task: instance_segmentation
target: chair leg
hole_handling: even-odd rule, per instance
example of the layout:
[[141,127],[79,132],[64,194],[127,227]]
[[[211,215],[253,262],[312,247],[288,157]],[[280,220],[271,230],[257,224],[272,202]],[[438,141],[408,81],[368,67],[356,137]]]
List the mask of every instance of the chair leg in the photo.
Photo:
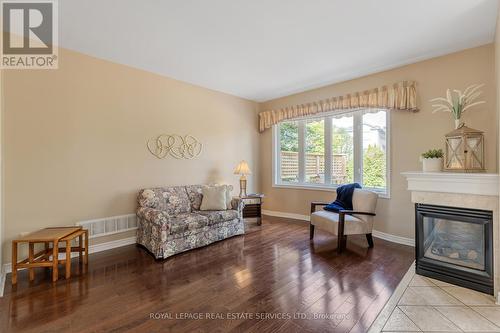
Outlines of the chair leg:
[[314,234],[315,226],[312,224],[310,224],[310,240],[312,240],[314,236]]
[[366,237],[369,247],[369,248],[373,248],[374,246],[373,238],[371,233],[367,234],[366,233]]
[[344,248],[345,249],[346,248],[347,236],[344,235],[344,229],[345,217],[343,214],[339,214],[338,233],[337,231],[338,236],[338,240],[337,251],[338,254],[341,254]]
[[338,240],[338,242],[337,253],[340,254],[346,249],[347,241],[347,236],[345,235],[344,234],[341,238],[339,235]]

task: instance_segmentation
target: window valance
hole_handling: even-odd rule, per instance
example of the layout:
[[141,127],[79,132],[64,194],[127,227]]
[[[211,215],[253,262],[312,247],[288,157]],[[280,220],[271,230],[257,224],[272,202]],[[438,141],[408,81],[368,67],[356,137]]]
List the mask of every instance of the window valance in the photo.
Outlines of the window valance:
[[302,117],[323,112],[328,112],[338,110],[352,109],[365,107],[370,108],[381,108],[410,111],[414,112],[418,111],[417,104],[416,82],[410,81],[403,81],[390,86],[385,86],[361,92],[357,92],[310,103],[286,107],[276,110],[272,110],[264,111],[259,113],[259,129],[261,132],[284,120]]

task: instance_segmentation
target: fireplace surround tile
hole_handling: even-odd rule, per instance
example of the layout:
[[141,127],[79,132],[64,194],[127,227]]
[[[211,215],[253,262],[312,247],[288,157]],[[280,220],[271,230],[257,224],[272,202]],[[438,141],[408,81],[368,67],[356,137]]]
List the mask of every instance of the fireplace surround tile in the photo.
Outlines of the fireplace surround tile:
[[431,278],[426,277],[418,275],[415,275],[410,283],[410,286],[417,287],[423,287],[427,286],[430,287],[435,286],[437,285],[433,282]]
[[500,328],[481,315],[470,308],[465,306],[439,306],[441,307],[434,307],[444,316],[465,332],[500,332]]
[[428,278],[433,284],[434,282],[434,285],[441,287],[449,286],[453,286],[455,285],[446,282],[430,278]]
[[500,327],[500,306],[473,306],[472,309],[477,312],[497,326]]
[[433,307],[425,306],[398,306],[410,319],[414,323],[422,330],[432,332],[439,331],[456,332],[460,332],[460,329]]
[[413,321],[409,318],[397,307],[393,312],[385,325],[383,329],[384,331],[393,332],[401,331],[404,332],[422,332]]
[[[451,297],[456,298],[449,293],[456,295],[457,304],[449,305],[402,305],[401,301],[405,293],[414,295],[418,291],[434,288],[429,286],[417,287],[409,284],[419,284],[423,281],[439,283],[439,281],[415,274],[415,265],[412,265],[370,328],[368,333],[391,332],[389,333],[405,332],[500,332],[500,305],[492,304],[493,296],[448,284],[434,287],[440,289]],[[488,305],[467,305],[462,302],[470,303],[477,302],[490,304]],[[416,330],[406,319],[407,317],[417,328]]]
[[431,287],[408,287],[402,296],[398,304],[399,305],[463,305],[459,300],[447,293],[437,286]]
[[495,301],[494,297],[489,295],[472,290],[456,286],[443,286],[442,289],[443,290],[454,297],[459,300],[463,303],[467,305],[495,305]]

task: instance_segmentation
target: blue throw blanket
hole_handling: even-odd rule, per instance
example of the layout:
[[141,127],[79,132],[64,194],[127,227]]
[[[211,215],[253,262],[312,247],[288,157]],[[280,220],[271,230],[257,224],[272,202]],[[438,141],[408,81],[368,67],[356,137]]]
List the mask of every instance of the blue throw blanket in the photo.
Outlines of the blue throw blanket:
[[337,197],[335,201],[324,207],[324,210],[336,212],[338,213],[341,210],[352,210],[353,208],[352,201],[352,197],[355,189],[362,187],[357,183],[351,183],[353,184],[348,184],[337,187]]

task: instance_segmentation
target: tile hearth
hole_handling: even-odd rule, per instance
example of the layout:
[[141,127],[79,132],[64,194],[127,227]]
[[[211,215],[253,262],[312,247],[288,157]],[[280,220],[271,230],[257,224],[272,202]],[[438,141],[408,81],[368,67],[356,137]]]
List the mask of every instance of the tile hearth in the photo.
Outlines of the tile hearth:
[[495,305],[495,298],[492,296],[415,274],[415,268],[413,264],[386,306],[372,326],[369,332],[496,332],[500,332],[500,305]]

